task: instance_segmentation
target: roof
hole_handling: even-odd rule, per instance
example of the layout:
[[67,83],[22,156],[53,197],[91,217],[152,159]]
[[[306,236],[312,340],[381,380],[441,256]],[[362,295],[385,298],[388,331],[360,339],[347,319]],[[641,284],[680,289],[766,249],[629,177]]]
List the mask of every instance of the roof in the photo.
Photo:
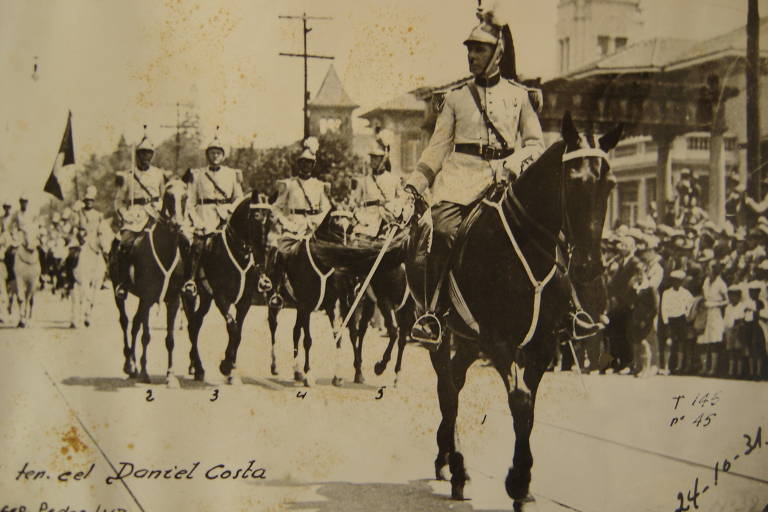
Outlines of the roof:
[[333,65],[330,65],[327,73],[316,96],[309,102],[309,106],[318,107],[337,107],[354,109],[360,106],[353,102],[345,90],[337,73]]
[[366,118],[366,119],[382,112],[410,112],[415,111],[422,112],[425,110],[426,106],[425,102],[417,97],[414,93],[410,92],[392,99],[366,112],[359,117]]
[[[642,41],[629,45],[614,53],[587,64],[567,74],[565,78],[581,78],[592,75],[631,72],[656,72],[669,71],[728,56],[744,56],[746,52],[746,31],[744,26],[724,34],[702,41],[696,41],[674,38],[656,38]],[[760,19],[760,40],[768,39],[768,16]],[[768,50],[762,50],[761,53],[768,56]]]

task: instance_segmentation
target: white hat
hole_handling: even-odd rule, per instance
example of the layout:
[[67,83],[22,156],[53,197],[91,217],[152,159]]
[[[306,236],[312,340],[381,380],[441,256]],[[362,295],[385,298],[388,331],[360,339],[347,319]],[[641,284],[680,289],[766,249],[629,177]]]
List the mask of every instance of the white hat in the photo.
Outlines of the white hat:
[[148,151],[154,153],[155,147],[153,143],[145,136],[141,140],[136,146],[135,151],[137,153],[140,151]]
[[372,143],[369,155],[376,155],[385,156],[390,153],[393,141],[394,141],[394,133],[388,129],[382,129],[376,134],[376,138]]
[[508,24],[507,9],[505,9],[510,2],[497,1],[488,9],[478,8],[476,15],[480,22],[477,26],[473,28],[466,40],[464,42],[465,45],[470,42],[474,42],[485,43],[495,45],[501,41],[501,27]]
[[212,141],[205,147],[205,152],[209,151],[211,149],[217,149],[221,150],[224,154],[226,157],[226,151],[222,142],[219,139],[217,134]]
[[95,200],[97,196],[97,190],[95,186],[91,185],[89,187],[88,185],[84,198],[84,200]]
[[671,272],[670,275],[671,278],[676,279],[682,280],[685,279],[686,275],[684,271],[679,269]]
[[304,150],[299,157],[301,159],[305,159],[315,161],[316,159],[316,154],[319,148],[319,142],[317,138],[311,136],[303,141]]

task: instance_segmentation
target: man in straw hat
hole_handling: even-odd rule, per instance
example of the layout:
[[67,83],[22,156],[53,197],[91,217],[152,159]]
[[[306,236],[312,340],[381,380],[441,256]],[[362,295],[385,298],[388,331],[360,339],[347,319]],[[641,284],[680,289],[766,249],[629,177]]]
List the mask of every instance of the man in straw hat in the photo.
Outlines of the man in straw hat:
[[117,180],[119,188],[116,195],[115,204],[120,230],[120,239],[115,257],[111,261],[117,265],[118,275],[118,282],[114,284],[114,293],[119,298],[125,298],[127,294],[127,284],[130,278],[130,263],[128,255],[140,233],[159,216],[160,202],[166,178],[165,172],[151,164],[154,153],[154,146],[145,134],[135,149],[135,164],[133,169],[117,173]]
[[184,253],[188,253],[185,264],[185,283],[182,291],[191,296],[198,294],[194,280],[197,270],[205,238],[218,231],[227,221],[239,199],[243,197],[243,193],[240,173],[235,169],[222,165],[226,156],[226,151],[217,134],[205,148],[206,166],[198,169],[189,169],[183,179],[188,185],[188,205],[194,236],[191,247]]
[[449,92],[445,98],[432,136],[418,163],[417,168],[406,181],[406,189],[416,200],[431,186],[433,203],[431,213],[433,228],[432,247],[426,259],[428,281],[435,311],[428,311],[417,320],[412,330],[412,338],[427,344],[438,344],[442,330],[439,319],[447,310],[442,287],[454,237],[462,221],[494,182],[503,182],[518,175],[542,154],[544,147],[542,131],[536,112],[541,100],[536,93],[517,82],[514,48],[510,28],[497,2],[496,8],[478,13],[479,23],[464,41],[473,80]]
[[679,269],[671,272],[669,277],[670,287],[666,289],[662,295],[660,309],[660,318],[669,337],[669,355],[663,363],[663,374],[669,374],[669,364],[673,354],[677,355],[674,371],[678,372],[683,369],[687,360],[686,353],[686,343],[688,336],[688,328],[687,319],[694,301],[692,294],[682,285],[686,277],[685,271]]

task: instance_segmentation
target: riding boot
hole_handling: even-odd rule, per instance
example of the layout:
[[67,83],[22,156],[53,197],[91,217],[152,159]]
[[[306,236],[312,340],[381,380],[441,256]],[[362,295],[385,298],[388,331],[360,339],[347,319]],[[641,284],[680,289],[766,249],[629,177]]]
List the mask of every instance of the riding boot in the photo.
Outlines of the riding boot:
[[188,250],[188,256],[184,271],[184,284],[181,291],[192,299],[197,295],[197,287],[195,281],[202,252],[202,247],[203,243],[201,239],[197,237],[195,237]]
[[116,297],[123,300],[128,296],[128,288],[130,281],[130,270],[131,266],[130,255],[132,247],[132,240],[126,240],[120,242],[117,248],[117,255],[116,259],[117,271],[117,281],[114,285],[114,292]]
[[433,246],[433,251],[429,256],[427,263],[430,276],[439,276],[434,286],[433,293],[427,298],[433,303],[425,305],[426,311],[415,320],[410,332],[410,338],[428,347],[436,348],[441,342],[443,329],[440,319],[445,313],[443,285],[448,272],[448,266],[449,254],[444,254],[440,251],[435,251]]
[[272,285],[273,292],[268,301],[268,307],[275,309],[281,309],[284,304],[284,299],[281,294],[284,281],[284,256],[279,251],[275,250],[272,256],[272,262],[271,269],[268,271]]

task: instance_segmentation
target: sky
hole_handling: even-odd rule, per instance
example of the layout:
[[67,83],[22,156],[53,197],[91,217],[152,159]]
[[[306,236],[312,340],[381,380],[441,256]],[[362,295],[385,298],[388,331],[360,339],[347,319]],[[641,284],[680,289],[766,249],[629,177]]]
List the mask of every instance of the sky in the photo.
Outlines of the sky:
[[[225,145],[266,147],[302,138],[302,60],[278,56],[278,52],[302,52],[301,21],[279,19],[278,15],[316,15],[333,19],[310,21],[309,53],[335,56],[334,65],[353,100],[360,105],[356,115],[416,87],[446,83],[467,74],[465,51],[461,43],[475,23],[476,0],[234,0],[217,2],[198,0],[0,0],[0,144],[4,157],[0,162],[0,178],[6,190],[23,188],[36,195],[51,168],[67,116],[71,109],[77,161],[82,162],[91,154],[111,151],[122,133],[130,144],[139,140],[145,123],[150,137],[157,143],[173,134],[177,103],[193,104],[200,117],[204,140],[211,140],[218,124]],[[699,39],[713,36],[745,24],[747,0],[643,0],[644,37],[681,37]],[[511,0],[516,15],[510,22],[515,39],[519,71],[526,76],[553,77],[557,65],[555,28],[557,0]],[[314,60],[309,63],[309,90],[315,95],[328,68],[328,60]],[[760,0],[761,13],[768,16],[768,0]],[[31,77],[36,56],[39,67],[37,81]]]

